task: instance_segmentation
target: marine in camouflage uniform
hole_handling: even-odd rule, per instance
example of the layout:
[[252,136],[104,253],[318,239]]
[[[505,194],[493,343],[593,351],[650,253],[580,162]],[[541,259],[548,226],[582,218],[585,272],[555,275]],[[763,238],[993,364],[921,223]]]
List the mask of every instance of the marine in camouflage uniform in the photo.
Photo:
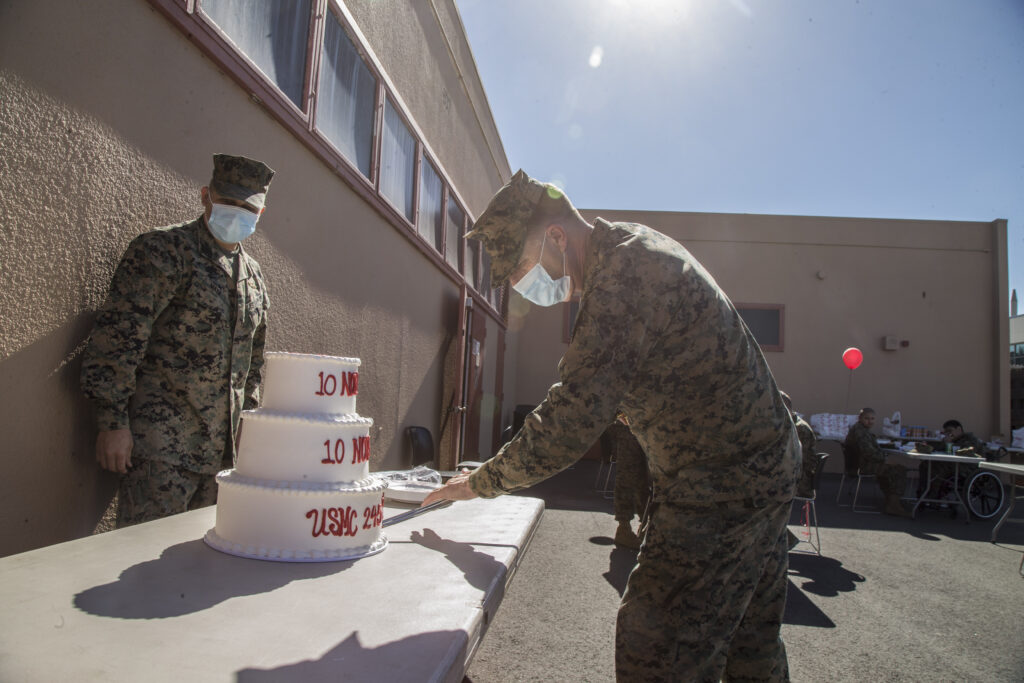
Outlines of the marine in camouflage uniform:
[[615,463],[615,478],[613,499],[614,517],[619,524],[615,539],[616,544],[631,548],[639,548],[639,540],[631,529],[631,522],[634,516],[642,519],[649,499],[649,480],[646,457],[640,445],[628,426],[618,419],[605,430],[604,435],[608,441],[611,457]]
[[[870,427],[864,421],[867,409],[861,411],[861,418],[851,426],[845,439],[844,446],[857,463],[861,474],[875,475],[886,501],[885,511],[892,514],[904,514],[899,504],[899,500],[904,491],[907,477],[905,467],[893,464],[886,464],[884,455],[878,445],[876,436],[870,431]],[[870,417],[874,418],[874,411],[870,411]]]
[[[119,491],[118,527],[133,524],[211,504],[216,500],[215,472],[232,464],[241,410],[258,407],[269,301],[259,265],[238,243],[230,252],[210,232],[207,213],[192,221],[143,233],[131,242],[115,272],[105,304],[99,311],[81,369],[81,387],[94,406],[99,433],[129,429],[132,441],[128,471],[122,476]],[[260,162],[240,157],[215,155],[213,179],[202,197],[220,203],[243,202],[253,213],[263,208],[266,191],[274,172]]]
[[818,457],[815,451],[816,445],[816,439],[812,427],[801,416],[793,415],[796,430],[801,446],[802,456],[801,475],[797,485],[797,495],[804,497],[814,497],[814,479],[818,462]]
[[[943,425],[943,431],[945,435],[945,441],[952,444],[954,454],[973,455],[986,459],[989,457],[989,451],[984,442],[972,433],[964,431],[961,423],[956,420],[947,420]],[[956,468],[953,463],[931,461],[931,485],[933,489],[929,493],[929,497],[936,498],[942,498],[948,495],[952,498],[952,479],[958,470],[960,474],[962,483],[965,473],[970,474],[966,467]],[[928,476],[928,462],[922,462],[919,466],[919,488],[924,486]],[[945,447],[945,442],[936,446],[940,453]],[[959,486],[961,482],[955,482]]]
[[[780,631],[786,592],[787,555],[784,532],[801,457],[795,428],[759,346],[725,294],[698,261],[681,244],[644,225],[596,220],[591,228],[572,208],[575,234],[586,230],[585,246],[569,260],[581,263],[581,298],[573,338],[559,366],[559,379],[511,442],[479,469],[425,500],[473,494],[488,498],[527,487],[562,470],[582,456],[620,410],[629,417],[631,430],[646,453],[653,490],[648,529],[618,614],[615,664],[619,680],[718,681],[723,675],[732,680],[787,680],[788,668]],[[470,236],[482,240],[491,258],[494,282],[503,282],[520,264],[528,225],[536,224],[542,204],[569,202],[556,188],[538,183],[520,171],[492,200]],[[557,241],[557,226],[542,219],[539,225]]]

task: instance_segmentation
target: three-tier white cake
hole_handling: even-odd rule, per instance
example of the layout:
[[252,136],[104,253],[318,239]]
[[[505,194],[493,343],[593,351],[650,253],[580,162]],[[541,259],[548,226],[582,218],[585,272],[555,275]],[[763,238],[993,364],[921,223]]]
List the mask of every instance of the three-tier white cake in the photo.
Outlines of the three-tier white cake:
[[388,542],[381,532],[383,492],[388,484],[369,475],[371,419],[356,414],[360,359],[288,353],[266,353],[263,405],[257,410],[243,411],[236,468],[219,472],[216,526],[207,533],[205,543],[224,552],[250,558],[296,562],[326,561],[352,559],[382,551]]

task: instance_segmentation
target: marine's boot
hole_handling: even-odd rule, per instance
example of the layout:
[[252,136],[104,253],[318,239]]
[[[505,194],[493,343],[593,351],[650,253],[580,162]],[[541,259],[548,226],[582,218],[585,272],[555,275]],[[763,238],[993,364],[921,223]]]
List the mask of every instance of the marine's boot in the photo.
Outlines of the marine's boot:
[[633,531],[628,521],[619,522],[615,535],[614,540],[615,545],[625,548],[636,550],[640,548],[640,539]]
[[885,500],[884,513],[892,515],[910,518],[912,514],[904,508],[899,495],[888,495]]

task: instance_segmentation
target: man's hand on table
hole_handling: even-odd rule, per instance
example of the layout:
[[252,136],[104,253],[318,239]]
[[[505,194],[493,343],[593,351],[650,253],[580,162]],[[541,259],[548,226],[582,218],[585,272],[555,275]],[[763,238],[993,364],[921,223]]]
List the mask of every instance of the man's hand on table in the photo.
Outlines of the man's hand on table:
[[126,473],[131,463],[131,455],[133,447],[133,439],[129,428],[98,432],[96,442],[96,457],[101,467],[113,472]]
[[469,484],[469,473],[457,475],[449,480],[445,485],[429,494],[421,504],[421,507],[443,500],[469,500],[477,497],[477,495],[472,489]]

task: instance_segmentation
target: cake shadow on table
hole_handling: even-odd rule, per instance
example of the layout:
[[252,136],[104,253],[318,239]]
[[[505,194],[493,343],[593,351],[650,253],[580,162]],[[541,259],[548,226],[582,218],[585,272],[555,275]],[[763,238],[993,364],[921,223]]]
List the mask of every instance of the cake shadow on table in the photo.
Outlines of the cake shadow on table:
[[93,615],[127,619],[155,619],[176,617],[204,610],[232,598],[269,592],[280,588],[292,582],[323,577],[345,571],[352,562],[326,563],[285,563],[254,561],[212,551],[200,538],[167,547],[158,558],[137,564],[124,570],[116,581],[81,591],[74,598],[74,607]]

